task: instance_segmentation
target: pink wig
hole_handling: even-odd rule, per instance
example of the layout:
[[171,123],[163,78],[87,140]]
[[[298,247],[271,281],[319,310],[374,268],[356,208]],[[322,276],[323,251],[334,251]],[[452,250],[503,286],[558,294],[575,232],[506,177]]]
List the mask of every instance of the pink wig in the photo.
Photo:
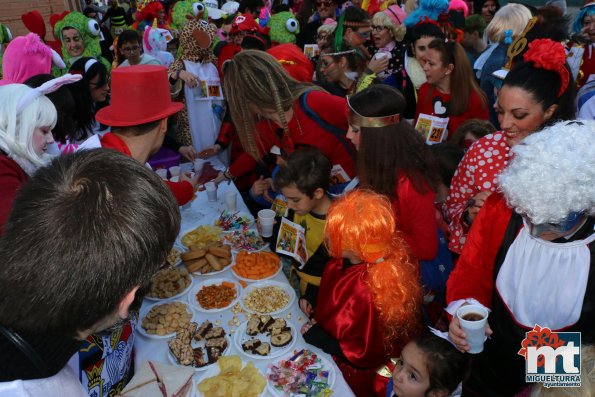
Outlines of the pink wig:
[[30,33],[25,36],[21,36],[16,38],[10,42],[5,51],[2,64],[3,76],[3,80],[0,81],[0,85],[5,85],[15,83],[23,83],[31,77],[40,74],[49,74],[51,69],[52,59],[52,51],[47,45],[43,43],[40,37],[34,33]]
[[451,0],[448,9],[448,11],[455,10],[453,11],[458,11],[463,13],[465,18],[467,17],[469,13],[468,6],[465,1],[461,0]]

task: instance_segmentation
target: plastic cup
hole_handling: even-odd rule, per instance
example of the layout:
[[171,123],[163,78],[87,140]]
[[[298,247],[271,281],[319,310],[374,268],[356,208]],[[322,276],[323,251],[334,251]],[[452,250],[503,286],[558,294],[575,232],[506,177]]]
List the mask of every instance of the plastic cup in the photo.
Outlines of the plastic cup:
[[231,190],[227,190],[224,194],[224,200],[228,211],[234,211],[236,210],[237,202],[237,195],[235,191]]
[[174,166],[169,168],[169,172],[172,178],[176,176],[179,176],[181,170],[180,166]]
[[258,212],[258,217],[261,228],[261,237],[271,237],[272,235],[274,222],[276,213],[272,210],[268,209],[263,209]]
[[209,201],[213,202],[217,201],[217,185],[213,182],[209,182],[205,183],[205,188],[207,192],[208,200]]
[[160,178],[164,180],[167,180],[167,172],[169,172],[165,169],[158,169],[155,171]]
[[489,312],[485,307],[478,305],[466,305],[459,308],[456,313],[462,329],[466,334],[466,340],[470,347],[469,353],[474,354],[481,353],[483,350],[486,337],[485,332]]
[[179,182],[179,175],[177,176],[172,176],[169,180],[172,182]]

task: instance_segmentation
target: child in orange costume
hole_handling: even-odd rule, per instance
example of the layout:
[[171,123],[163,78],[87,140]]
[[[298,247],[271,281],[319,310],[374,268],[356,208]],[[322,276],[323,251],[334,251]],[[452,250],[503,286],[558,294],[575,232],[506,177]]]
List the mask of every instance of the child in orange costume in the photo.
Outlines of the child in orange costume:
[[399,354],[401,349],[421,326],[419,312],[422,296],[417,263],[410,255],[404,241],[398,234],[392,209],[389,200],[383,196],[366,190],[355,190],[335,202],[328,212],[325,231],[329,252],[333,258],[326,266],[322,278],[314,318],[301,328],[305,341],[322,349],[333,356],[349,385],[357,396],[374,396],[376,370],[392,356]]

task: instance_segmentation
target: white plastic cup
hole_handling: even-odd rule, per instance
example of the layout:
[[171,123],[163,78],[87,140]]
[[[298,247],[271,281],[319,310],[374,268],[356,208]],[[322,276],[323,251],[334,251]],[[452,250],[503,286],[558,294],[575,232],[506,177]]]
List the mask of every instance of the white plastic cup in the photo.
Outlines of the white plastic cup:
[[169,172],[171,176],[171,178],[176,177],[174,176],[179,176],[181,168],[179,167],[181,166],[174,166],[169,168]]
[[261,228],[261,237],[271,237],[272,235],[274,222],[276,213],[272,210],[268,209],[263,209],[258,212],[258,217]]
[[205,188],[207,192],[208,200],[208,201],[213,202],[217,201],[217,186],[214,181],[213,183],[212,181],[210,182],[205,183]]
[[485,333],[489,312],[485,307],[478,305],[464,305],[457,310],[456,314],[462,329],[466,335],[466,340],[470,347],[468,353],[475,354],[481,353],[483,350],[486,337]]
[[235,211],[237,206],[237,195],[235,191],[231,190],[227,190],[224,194],[224,200],[228,211]]
[[179,182],[179,175],[177,176],[173,176],[169,179],[171,183],[172,182],[177,182],[175,183]]
[[160,178],[164,180],[167,180],[167,169],[158,169],[155,171]]

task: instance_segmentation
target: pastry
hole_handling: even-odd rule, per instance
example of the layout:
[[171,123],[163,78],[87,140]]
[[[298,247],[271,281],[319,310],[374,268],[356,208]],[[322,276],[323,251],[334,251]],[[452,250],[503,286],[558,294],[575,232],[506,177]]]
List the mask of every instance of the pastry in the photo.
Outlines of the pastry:
[[276,335],[271,335],[271,345],[277,347],[282,347],[287,345],[291,342],[293,338],[291,333],[290,331],[286,331]]

